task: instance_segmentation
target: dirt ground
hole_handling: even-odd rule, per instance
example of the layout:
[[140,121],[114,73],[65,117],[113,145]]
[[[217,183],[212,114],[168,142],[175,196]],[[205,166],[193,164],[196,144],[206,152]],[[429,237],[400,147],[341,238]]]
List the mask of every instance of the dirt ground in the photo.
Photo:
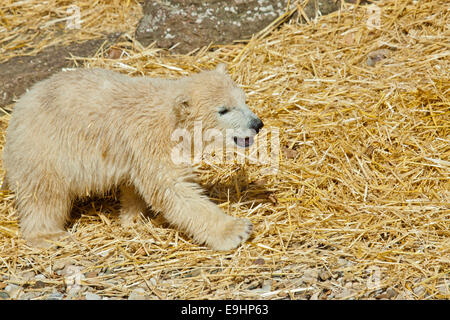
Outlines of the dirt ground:
[[118,35],[113,35],[102,39],[90,40],[80,43],[74,43],[67,46],[51,46],[34,56],[21,56],[15,57],[1,64],[0,65],[0,106],[7,106],[17,99],[33,84],[48,77],[52,74],[59,71],[64,68],[74,67],[74,62],[70,58],[74,56],[84,57],[91,56],[104,44],[108,45],[114,42]]

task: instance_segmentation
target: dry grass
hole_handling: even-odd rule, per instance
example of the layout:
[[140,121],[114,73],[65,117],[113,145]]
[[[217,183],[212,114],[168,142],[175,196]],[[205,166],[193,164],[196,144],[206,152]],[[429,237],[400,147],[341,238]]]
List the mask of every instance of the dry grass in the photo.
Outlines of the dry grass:
[[[279,171],[276,175],[261,175],[260,166],[249,165],[201,166],[201,178],[210,196],[232,215],[249,217],[255,225],[254,236],[239,249],[224,253],[214,252],[196,245],[175,230],[146,220],[130,229],[120,227],[117,217],[117,203],[113,198],[80,204],[73,210],[80,216],[69,227],[76,241],[72,244],[42,252],[28,247],[19,236],[13,196],[5,192],[0,203],[0,271],[3,283],[30,284],[27,290],[51,293],[55,288],[64,293],[67,285],[59,270],[68,265],[77,266],[86,277],[81,279],[82,293],[84,289],[111,298],[126,298],[132,290],[140,286],[148,297],[159,299],[208,299],[353,298],[450,299],[450,186],[449,31],[450,5],[446,0],[416,1],[395,0],[378,3],[381,10],[381,27],[369,31],[367,8],[344,5],[343,10],[311,22],[307,25],[285,24],[278,30],[244,44],[219,46],[213,53],[204,49],[191,56],[169,56],[154,48],[142,48],[125,40],[117,45],[123,52],[121,59],[105,59],[102,51],[95,57],[75,60],[80,66],[109,68],[134,75],[177,77],[202,69],[211,68],[219,62],[227,62],[236,81],[244,87],[248,95],[248,102],[269,127],[279,127],[282,148]],[[386,58],[371,67],[367,65],[367,56],[378,49],[385,49]],[[44,286],[33,290],[34,280],[25,280],[24,271],[45,275]],[[2,116],[2,134],[9,116]]]
[[[136,0],[99,0],[94,2],[86,0],[78,1],[56,0],[43,1],[39,0],[18,1],[12,0],[2,0],[0,7],[0,63],[18,55],[34,55],[49,46],[57,44],[64,45],[72,42],[100,38],[107,34],[115,32],[133,32],[142,14],[142,9]],[[77,12],[71,9],[75,4],[79,9],[80,24],[78,29],[76,23]]]

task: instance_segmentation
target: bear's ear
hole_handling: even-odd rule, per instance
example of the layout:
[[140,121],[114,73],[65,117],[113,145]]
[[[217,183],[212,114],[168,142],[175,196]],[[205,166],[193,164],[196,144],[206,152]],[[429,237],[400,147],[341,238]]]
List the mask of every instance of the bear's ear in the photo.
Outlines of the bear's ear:
[[218,72],[223,73],[221,74],[225,74],[229,73],[227,71],[227,65],[225,63],[221,63],[219,64],[218,64],[215,70]]
[[175,104],[173,108],[174,113],[179,121],[184,121],[190,112],[189,107],[189,98],[183,95],[181,95],[175,99]]

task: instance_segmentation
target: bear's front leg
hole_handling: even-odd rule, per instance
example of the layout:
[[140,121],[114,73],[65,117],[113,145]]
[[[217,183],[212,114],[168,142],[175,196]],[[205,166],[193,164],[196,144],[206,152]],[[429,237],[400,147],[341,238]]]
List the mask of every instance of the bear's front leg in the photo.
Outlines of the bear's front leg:
[[132,185],[124,184],[120,186],[120,194],[121,212],[120,216],[121,222],[123,226],[128,226],[132,225],[135,221],[137,217],[145,212],[147,206],[145,202]]
[[235,218],[226,214],[216,205],[203,195],[201,190],[197,184],[191,182],[181,181],[176,181],[171,183],[155,186],[159,190],[143,193],[143,197],[152,207],[156,211],[161,212],[167,221],[184,231],[189,235],[197,242],[206,245],[215,250],[227,250],[235,248],[248,239],[252,231],[253,225],[248,219],[242,218]]
[[175,200],[174,206],[180,206],[180,210],[175,210],[169,211],[164,215],[166,219],[177,225],[189,234],[199,243],[204,243],[214,250],[229,250],[237,247],[249,238],[253,228],[252,222],[245,218],[236,218],[226,214],[215,204],[205,197],[198,195],[198,196]]

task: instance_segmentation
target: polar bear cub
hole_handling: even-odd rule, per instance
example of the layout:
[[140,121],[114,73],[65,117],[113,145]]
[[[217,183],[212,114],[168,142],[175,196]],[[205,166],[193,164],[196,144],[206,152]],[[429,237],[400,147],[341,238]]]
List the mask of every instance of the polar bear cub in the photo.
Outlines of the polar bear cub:
[[44,246],[49,244],[48,240],[54,240],[67,235],[63,228],[69,217],[72,203],[77,198],[93,194],[102,194],[115,187],[120,189],[121,219],[124,224],[132,222],[137,215],[148,207],[164,216],[166,220],[193,238],[197,243],[204,244],[215,250],[227,250],[235,248],[248,239],[253,226],[248,219],[232,217],[226,214],[203,194],[199,185],[194,182],[193,170],[189,164],[174,164],[170,155],[175,142],[170,138],[173,131],[179,128],[190,130],[196,121],[201,121],[203,129],[233,130],[232,142],[241,147],[248,147],[264,123],[246,106],[244,92],[234,84],[227,72],[225,65],[220,65],[214,70],[201,72],[188,77],[174,80],[127,76],[112,71],[99,69],[81,69],[59,73],[37,84],[19,100],[13,111],[7,132],[3,156],[7,185],[15,192],[21,230],[24,237],[31,245]]

